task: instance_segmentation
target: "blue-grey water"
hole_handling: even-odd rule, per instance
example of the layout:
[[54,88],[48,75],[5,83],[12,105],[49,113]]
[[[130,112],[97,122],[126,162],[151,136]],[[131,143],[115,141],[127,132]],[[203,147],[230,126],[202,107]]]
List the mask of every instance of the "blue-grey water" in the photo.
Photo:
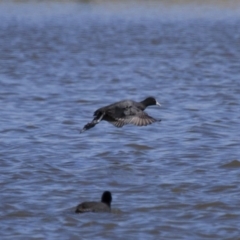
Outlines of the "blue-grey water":
[[[223,1],[217,2],[169,4],[156,1],[120,2],[24,2],[0,1],[0,187],[1,191],[0,222],[1,239],[213,239],[240,239],[240,47],[240,8],[236,1]],[[92,119],[93,112],[98,108],[123,99],[143,100],[146,96],[154,96],[163,107],[152,106],[146,110],[148,114],[163,121],[146,127],[126,126],[118,129],[105,121],[80,135],[79,130]],[[112,214],[74,214],[75,206],[84,200],[98,201],[105,190],[111,191],[113,196]]]

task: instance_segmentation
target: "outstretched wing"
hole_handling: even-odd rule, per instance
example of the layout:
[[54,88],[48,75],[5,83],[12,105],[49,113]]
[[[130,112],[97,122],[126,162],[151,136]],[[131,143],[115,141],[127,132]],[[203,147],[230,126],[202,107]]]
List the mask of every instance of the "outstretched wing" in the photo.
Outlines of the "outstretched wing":
[[108,121],[111,123],[115,126],[117,127],[121,127],[127,124],[133,124],[139,126],[144,126],[149,125],[159,120],[157,120],[147,114],[140,109],[134,106],[128,106],[124,108],[120,108],[122,109],[118,111],[118,114],[112,113],[110,110],[107,114],[110,118],[111,116],[112,121]]
[[128,117],[128,122],[129,124],[133,124],[137,126],[146,126],[151,124],[159,120],[155,119],[147,114],[148,113],[141,112],[143,113],[139,113],[139,114],[134,116]]

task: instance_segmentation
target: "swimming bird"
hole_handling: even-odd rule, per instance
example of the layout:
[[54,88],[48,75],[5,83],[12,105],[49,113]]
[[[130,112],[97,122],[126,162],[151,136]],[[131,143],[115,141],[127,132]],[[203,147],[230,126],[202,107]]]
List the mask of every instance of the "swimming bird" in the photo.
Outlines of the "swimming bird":
[[157,105],[162,106],[158,103],[154,97],[149,97],[144,100],[140,102],[136,102],[131,100],[126,100],[120,101],[104,107],[100,108],[95,111],[93,116],[94,116],[93,120],[85,125],[84,128],[79,132],[81,133],[91,128],[92,128],[102,120],[108,121],[108,122],[112,124],[116,127],[122,127],[127,124],[133,124],[139,126],[145,126],[153,123],[157,121],[161,121],[154,118],[150,116],[145,112],[144,111],[147,107],[153,105]]
[[104,191],[101,198],[101,202],[84,202],[78,205],[75,211],[75,213],[95,212],[111,212],[111,206],[112,196],[110,191]]

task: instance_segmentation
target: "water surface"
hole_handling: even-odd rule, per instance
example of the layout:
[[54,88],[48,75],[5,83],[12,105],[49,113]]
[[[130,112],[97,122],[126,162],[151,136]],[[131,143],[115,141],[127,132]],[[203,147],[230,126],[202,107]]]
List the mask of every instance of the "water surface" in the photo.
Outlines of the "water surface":
[[[0,3],[0,152],[1,222],[0,227],[1,239],[145,239],[238,239],[240,235],[239,225],[240,219],[239,203],[240,153],[239,143],[240,99],[240,13],[238,4],[214,4],[168,4],[155,1],[148,3],[141,2],[115,3],[45,2],[41,3],[23,2]],[[78,132],[92,117],[93,112],[98,108],[116,101],[128,98],[139,101],[148,96],[155,96],[163,107],[148,107],[147,112],[152,116],[163,120],[147,127],[126,126],[119,129],[105,122],[82,134]],[[78,215],[74,213],[75,205],[86,200],[99,200],[104,189],[113,193],[113,214],[92,214]]]

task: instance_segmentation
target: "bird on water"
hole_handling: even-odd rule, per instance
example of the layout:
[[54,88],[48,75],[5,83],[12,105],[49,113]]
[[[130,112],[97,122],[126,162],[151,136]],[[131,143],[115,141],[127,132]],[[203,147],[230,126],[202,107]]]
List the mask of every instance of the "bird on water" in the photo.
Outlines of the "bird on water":
[[101,202],[84,202],[80,204],[76,207],[75,213],[95,212],[111,212],[111,208],[112,196],[110,191],[104,191],[101,198]]
[[161,121],[160,119],[158,120],[150,116],[145,112],[144,111],[147,107],[153,105],[157,105],[162,106],[158,103],[154,97],[149,97],[144,100],[140,102],[136,102],[131,100],[126,100],[120,101],[104,107],[97,109],[94,113],[94,117],[92,121],[86,124],[82,130],[79,132],[81,133],[91,128],[92,128],[102,120],[103,120],[107,121],[115,126],[120,128],[127,124],[133,124],[137,126],[145,126],[153,123],[157,121]]

